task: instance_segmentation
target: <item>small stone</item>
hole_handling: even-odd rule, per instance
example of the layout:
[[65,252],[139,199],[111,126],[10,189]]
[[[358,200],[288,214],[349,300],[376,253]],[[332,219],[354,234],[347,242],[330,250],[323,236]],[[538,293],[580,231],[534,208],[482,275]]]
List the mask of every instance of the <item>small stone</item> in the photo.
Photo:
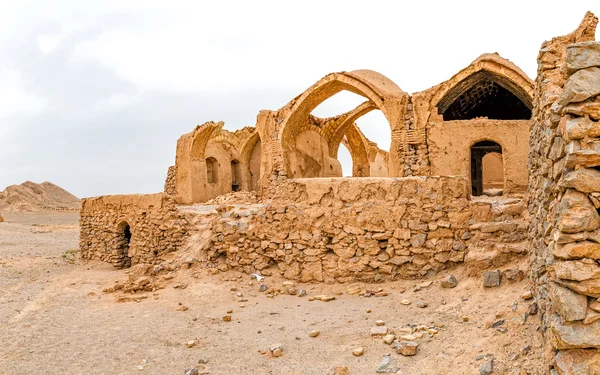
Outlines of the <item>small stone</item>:
[[496,287],[500,286],[501,280],[501,273],[500,269],[495,271],[489,271],[484,273],[483,287],[487,288]]
[[469,317],[467,316],[462,316],[462,320],[463,322],[467,322],[469,321]]
[[198,364],[207,364],[209,362],[208,359],[201,357],[198,360]]
[[404,356],[412,356],[416,355],[418,346],[418,343],[414,341],[403,341],[405,340],[398,342],[396,345],[396,349],[398,353]]
[[480,375],[491,375],[493,372],[493,359],[491,359],[483,364],[480,371]]
[[318,296],[314,296],[314,300],[323,301],[323,302],[327,302],[337,299],[333,296],[327,295],[316,295]]
[[370,309],[366,309],[366,313],[370,313],[373,311]]
[[231,315],[226,315],[222,317],[222,320],[226,322],[230,322],[232,319]]
[[269,349],[273,357],[278,357],[282,355],[283,353],[283,348],[282,344],[273,344]]
[[306,295],[307,294],[306,290],[302,289],[301,288],[298,294],[298,297],[302,297]]
[[378,326],[374,327],[371,327],[370,331],[370,335],[374,337],[380,336],[385,336],[388,332],[388,328],[384,326]]
[[232,314],[233,312],[233,310],[229,310],[228,309],[227,314]]
[[382,320],[377,320],[376,323],[377,326],[384,326],[385,324],[386,323]]
[[400,339],[404,341],[415,341],[417,337],[414,335],[411,334],[408,334],[400,336]]
[[505,320],[501,320],[503,319],[499,320],[495,322],[491,325],[492,328],[496,328],[502,326],[505,322]]
[[353,355],[358,357],[363,355],[364,353],[364,349],[363,347],[359,347],[354,349],[353,348],[352,353]]
[[199,370],[196,368],[193,368],[189,369],[185,369],[184,375],[199,375]]
[[435,328],[431,328],[427,330],[430,334],[434,335],[440,332],[439,331],[439,330]]
[[140,371],[144,370],[144,366],[140,365],[137,366],[138,371]]
[[264,292],[268,290],[268,286],[265,284],[261,284],[259,288],[260,293],[261,292]]
[[449,275],[442,279],[441,284],[442,288],[455,288],[457,285],[457,280],[454,275]]
[[418,301],[416,304],[417,307],[421,308],[425,308],[429,305],[426,302],[422,301]]
[[384,343],[390,345],[395,339],[396,338],[394,334],[387,334],[383,339]]
[[186,342],[186,346],[189,348],[191,348],[195,346],[195,340],[191,340]]
[[421,288],[426,288],[430,287],[433,283],[433,281],[425,281],[427,282],[423,282],[417,285]]
[[320,335],[320,331],[317,330],[313,330],[309,332],[309,336],[312,337],[316,337]]
[[399,302],[403,305],[410,305],[411,303],[411,301],[407,299],[404,299]]
[[530,291],[526,291],[521,295],[521,299],[525,300],[529,300],[529,299],[533,298],[533,293]]
[[383,359],[376,371],[378,373],[391,374],[395,374],[398,370],[397,364],[390,354],[387,354]]
[[350,374],[348,368],[345,366],[336,366],[331,370],[329,371],[327,375],[348,375]]

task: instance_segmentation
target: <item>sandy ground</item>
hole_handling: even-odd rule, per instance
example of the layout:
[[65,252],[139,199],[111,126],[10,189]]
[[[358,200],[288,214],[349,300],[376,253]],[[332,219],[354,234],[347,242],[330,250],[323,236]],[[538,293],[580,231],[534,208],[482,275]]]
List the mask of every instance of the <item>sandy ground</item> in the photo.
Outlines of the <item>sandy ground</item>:
[[[186,368],[197,367],[201,374],[243,374],[324,375],[336,365],[347,366],[351,374],[373,374],[386,354],[391,353],[399,369],[398,374],[464,375],[479,374],[481,366],[494,357],[495,374],[543,374],[542,339],[538,331],[538,316],[531,316],[523,323],[523,313],[532,301],[522,301],[519,297],[528,288],[527,280],[484,290],[480,278],[468,278],[458,269],[452,270],[460,282],[455,289],[442,289],[438,283],[444,274],[436,275],[431,286],[415,292],[411,288],[422,281],[403,281],[368,286],[387,290],[388,296],[367,298],[345,293],[351,286],[311,284],[297,286],[308,291],[305,297],[282,295],[270,298],[258,291],[259,284],[247,275],[228,273],[212,276],[198,264],[187,270],[180,270],[175,279],[165,282],[165,288],[132,302],[115,302],[119,295],[101,290],[127,278],[126,272],[101,263],[68,263],[62,254],[78,247],[77,215],[70,213],[6,213],[6,223],[0,223],[0,374],[183,374]],[[415,357],[402,357],[380,339],[371,337],[369,332],[379,318],[392,330],[397,330],[410,324],[439,326],[439,333],[419,338],[419,351]],[[261,353],[277,342],[283,345],[283,356],[276,358]],[[336,300],[328,302],[310,301],[308,297],[325,293],[336,295]],[[279,286],[283,280],[268,276],[265,282],[270,286]],[[363,346],[366,353],[360,357],[352,356],[352,349]],[[228,310],[233,310],[231,323],[221,320]],[[506,321],[498,329],[488,326],[499,319]],[[312,330],[320,330],[320,335],[314,339],[307,335]],[[427,308],[416,307],[418,301],[427,301]],[[176,283],[188,285],[185,289],[173,288]],[[189,349],[185,343],[196,339],[196,344]],[[412,302],[408,307],[400,303],[404,298]],[[531,348],[526,355],[522,352],[526,345]]]

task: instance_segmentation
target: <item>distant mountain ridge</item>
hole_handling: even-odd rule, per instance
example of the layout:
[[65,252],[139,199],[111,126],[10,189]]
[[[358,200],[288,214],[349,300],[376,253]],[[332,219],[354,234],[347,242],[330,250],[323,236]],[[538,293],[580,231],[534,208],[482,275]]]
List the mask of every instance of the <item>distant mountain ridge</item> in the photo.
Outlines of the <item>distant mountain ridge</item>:
[[44,182],[39,184],[29,181],[27,181],[19,185],[12,185],[7,187],[4,191],[0,192],[0,211],[31,211],[54,210],[78,210],[81,206],[81,200],[62,188],[50,182]]

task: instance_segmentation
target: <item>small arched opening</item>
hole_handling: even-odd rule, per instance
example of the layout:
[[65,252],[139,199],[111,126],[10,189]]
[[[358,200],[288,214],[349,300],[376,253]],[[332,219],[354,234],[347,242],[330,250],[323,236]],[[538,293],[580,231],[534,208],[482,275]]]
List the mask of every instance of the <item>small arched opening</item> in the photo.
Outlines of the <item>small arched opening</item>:
[[218,164],[217,160],[213,157],[210,157],[205,160],[206,165],[207,181],[207,182],[212,184],[217,182],[218,180]]
[[502,146],[495,142],[487,140],[475,143],[470,149],[471,169],[471,174],[472,196],[479,196],[485,193],[491,195],[501,195],[503,190],[504,180],[504,172],[502,154]]
[[242,168],[241,163],[237,160],[232,160],[231,163],[231,176],[232,180],[231,184],[232,188],[232,191],[238,191],[241,189],[242,179]]
[[132,236],[131,227],[125,220],[119,224],[118,228],[117,247],[117,255],[118,257],[117,266],[123,268],[127,268],[131,266],[131,258],[129,254],[130,245]]

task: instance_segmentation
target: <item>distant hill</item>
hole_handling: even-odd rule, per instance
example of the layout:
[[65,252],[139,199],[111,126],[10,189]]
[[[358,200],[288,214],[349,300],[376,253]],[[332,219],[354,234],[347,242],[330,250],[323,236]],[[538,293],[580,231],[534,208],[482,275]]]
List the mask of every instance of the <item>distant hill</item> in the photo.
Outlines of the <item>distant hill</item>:
[[4,191],[0,192],[0,211],[39,211],[51,209],[52,210],[75,210],[81,208],[81,200],[75,196],[58,186],[50,182],[44,182],[40,184],[28,181],[18,185],[12,185],[7,187]]

